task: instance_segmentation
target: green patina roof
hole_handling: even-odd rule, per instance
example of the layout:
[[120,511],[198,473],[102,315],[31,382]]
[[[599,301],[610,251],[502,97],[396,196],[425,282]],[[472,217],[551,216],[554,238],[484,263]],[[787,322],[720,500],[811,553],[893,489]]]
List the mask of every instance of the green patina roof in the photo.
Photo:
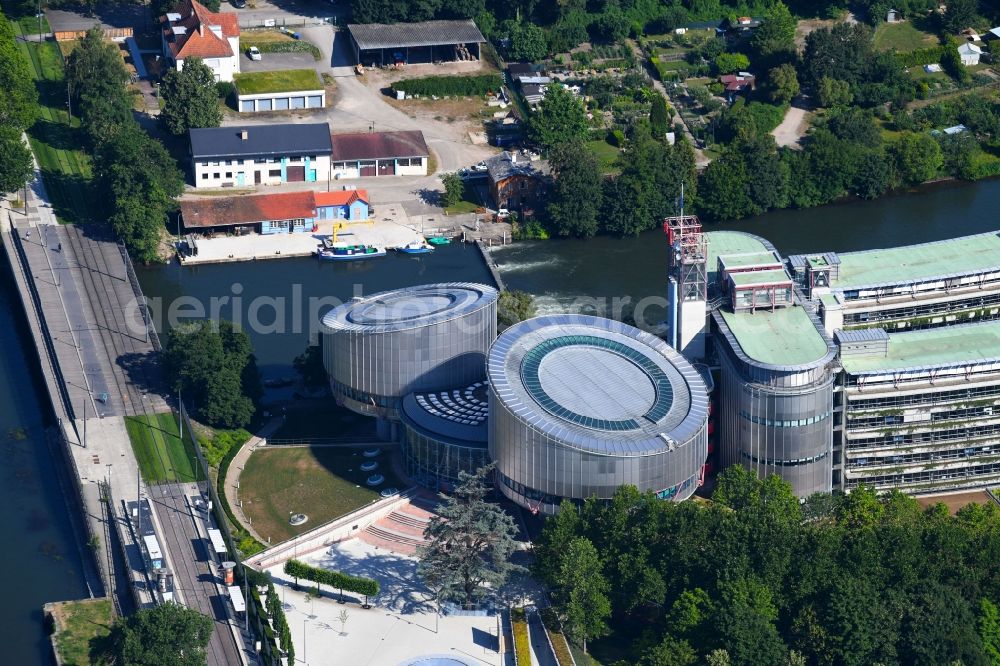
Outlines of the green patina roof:
[[713,231],[704,233],[708,244],[707,268],[708,278],[710,282],[717,280],[717,260],[720,255],[725,255],[751,253],[765,253],[769,250],[759,239],[743,232],[731,231]]
[[828,351],[827,343],[802,307],[792,306],[769,311],[759,311],[752,313],[734,313],[722,310],[722,316],[746,355],[757,362],[775,365],[796,365],[809,363],[821,359]]
[[764,284],[787,282],[792,281],[784,269],[772,269],[770,270],[755,271],[736,273],[729,273],[729,277],[737,287]]
[[782,263],[770,252],[755,252],[744,254],[728,254],[719,256],[727,267],[731,268],[761,265],[773,265],[777,263]]
[[1000,320],[966,325],[945,326],[917,331],[890,334],[889,339],[888,355],[850,355],[842,357],[841,361],[847,373],[865,373],[972,362],[979,362],[990,359],[1000,359]]
[[883,284],[897,284],[956,274],[973,273],[1000,266],[1000,232],[980,234],[930,243],[893,248],[844,253],[838,255],[841,261],[838,279],[831,285],[838,289],[844,289]]

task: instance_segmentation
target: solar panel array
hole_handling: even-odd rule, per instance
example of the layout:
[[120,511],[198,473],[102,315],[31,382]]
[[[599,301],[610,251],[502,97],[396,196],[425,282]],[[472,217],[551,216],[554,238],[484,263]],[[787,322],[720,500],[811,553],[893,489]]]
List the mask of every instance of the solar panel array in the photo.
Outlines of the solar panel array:
[[415,395],[417,402],[422,409],[435,416],[458,424],[474,426],[484,423],[488,415],[488,404],[484,397],[485,382],[477,382],[466,388]]

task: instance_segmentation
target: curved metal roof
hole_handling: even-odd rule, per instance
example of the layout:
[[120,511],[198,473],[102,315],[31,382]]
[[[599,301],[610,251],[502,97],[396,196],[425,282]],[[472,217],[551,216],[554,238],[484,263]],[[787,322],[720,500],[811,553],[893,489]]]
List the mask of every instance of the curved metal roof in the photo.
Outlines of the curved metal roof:
[[707,388],[701,376],[688,361],[657,337],[616,321],[584,315],[553,315],[531,319],[507,329],[491,347],[487,362],[487,375],[494,392],[506,408],[534,428],[574,448],[600,454],[630,456],[660,453],[674,442],[683,444],[704,428],[708,414]]
[[352,300],[335,308],[325,315],[322,321],[323,325],[332,332],[345,331],[380,333],[412,329],[439,323],[469,314],[489,305],[497,300],[499,294],[495,288],[477,283],[437,283],[381,292]]
[[432,439],[477,448],[485,448],[487,444],[487,426],[488,411],[487,388],[485,382],[477,382],[465,388],[423,393],[408,394],[403,400],[401,409],[402,419],[406,426]]

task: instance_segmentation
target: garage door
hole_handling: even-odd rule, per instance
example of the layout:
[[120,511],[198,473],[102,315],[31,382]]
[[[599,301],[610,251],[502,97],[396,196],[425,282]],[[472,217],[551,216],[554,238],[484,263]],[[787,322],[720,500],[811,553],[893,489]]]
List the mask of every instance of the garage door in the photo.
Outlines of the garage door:
[[305,182],[305,166],[289,166],[286,168],[287,178],[287,182]]
[[395,164],[394,160],[378,160],[378,176],[395,175]]
[[367,176],[376,176],[376,165],[374,161],[362,161],[360,164],[360,175],[364,177]]

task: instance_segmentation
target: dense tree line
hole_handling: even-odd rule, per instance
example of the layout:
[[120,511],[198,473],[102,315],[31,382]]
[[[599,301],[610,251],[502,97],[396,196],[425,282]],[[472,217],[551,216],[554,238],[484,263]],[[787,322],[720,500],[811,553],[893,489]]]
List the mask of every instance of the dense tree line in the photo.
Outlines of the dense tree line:
[[[942,504],[922,510],[915,500],[897,492],[882,496],[862,487],[847,495],[816,495],[801,506],[788,484],[775,476],[762,480],[737,465],[721,475],[712,503],[669,503],[625,486],[608,502],[589,500],[581,508],[566,501],[535,543],[535,572],[549,587],[569,631],[592,639],[610,631],[630,647],[629,663],[651,666],[726,663],[738,666],[801,664],[899,664],[937,666],[959,662],[968,666],[997,663],[1000,628],[995,600],[1000,594],[1000,565],[994,556],[1000,546],[1000,509],[993,505],[969,505],[952,517]],[[573,573],[582,569],[590,570],[585,579]],[[606,596],[610,606],[604,609],[599,596]]]
[[[112,646],[109,662],[139,666],[204,666],[207,662],[206,650],[213,630],[212,619],[196,611],[175,603],[166,603],[119,618],[114,626],[110,638]],[[105,663],[95,659],[94,663]]]
[[261,380],[248,334],[228,321],[213,322],[207,319],[196,322],[175,327],[168,333],[165,351],[166,372],[173,388],[182,392],[182,397],[202,421],[216,427],[232,428],[248,426],[262,395]]
[[22,137],[24,131],[34,124],[38,113],[38,95],[28,60],[18,48],[13,27],[4,15],[0,12],[0,194],[15,191],[22,187],[32,176],[33,166],[31,154]]
[[162,144],[144,132],[132,115],[132,95],[127,86],[129,78],[117,46],[104,41],[101,31],[96,28],[91,30],[67,58],[66,79],[94,158],[94,171],[111,224],[132,255],[139,261],[148,262],[157,260],[160,239],[164,231],[168,212],[175,207],[174,199],[183,191],[183,176]]

